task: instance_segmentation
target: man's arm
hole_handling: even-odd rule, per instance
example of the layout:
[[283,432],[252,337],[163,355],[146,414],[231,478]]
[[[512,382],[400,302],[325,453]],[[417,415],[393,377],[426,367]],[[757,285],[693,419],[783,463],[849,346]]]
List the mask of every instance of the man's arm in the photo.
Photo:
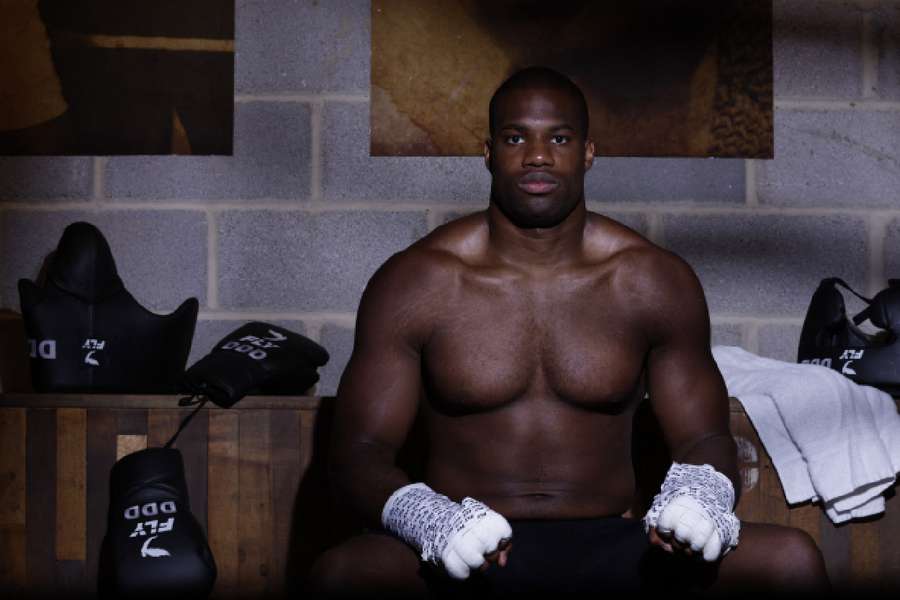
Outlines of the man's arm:
[[374,526],[381,526],[382,508],[393,492],[410,482],[406,474],[395,465],[396,455],[410,431],[417,411],[420,392],[420,351],[427,332],[427,320],[422,312],[428,292],[423,277],[422,259],[408,250],[389,259],[375,274],[367,285],[358,310],[353,352],[339,384],[329,458],[329,475],[335,492]]
[[[709,343],[710,329],[708,311],[700,284],[690,267],[675,255],[661,250],[657,255],[645,258],[638,287],[641,292],[640,306],[648,340],[647,379],[651,405],[656,415],[674,463],[663,484],[663,488],[645,519],[653,543],[667,549],[691,547],[713,561],[737,542],[739,523],[733,514],[740,490],[736,445],[729,429],[729,406],[726,387],[711,354]],[[657,533],[657,526],[665,541]]]
[[647,363],[647,371],[650,402],[659,422],[673,461],[690,464],[709,464],[729,478],[734,486],[737,500],[740,483],[737,465],[737,449],[729,428],[729,405],[726,387],[710,351],[710,328],[708,310],[700,283],[688,265],[673,255],[667,253],[654,270],[659,288],[652,296],[648,335],[650,347]]

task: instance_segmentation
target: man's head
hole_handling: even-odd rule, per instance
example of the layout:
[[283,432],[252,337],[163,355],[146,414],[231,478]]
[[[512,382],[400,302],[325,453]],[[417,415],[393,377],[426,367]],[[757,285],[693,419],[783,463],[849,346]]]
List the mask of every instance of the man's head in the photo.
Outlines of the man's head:
[[551,69],[533,67],[517,72],[502,84],[491,99],[489,111],[490,137],[485,144],[485,162],[492,175],[491,199],[512,223],[521,228],[548,228],[560,224],[583,199],[583,179],[593,160],[593,144],[587,139],[589,123],[587,104],[579,88],[566,77]]

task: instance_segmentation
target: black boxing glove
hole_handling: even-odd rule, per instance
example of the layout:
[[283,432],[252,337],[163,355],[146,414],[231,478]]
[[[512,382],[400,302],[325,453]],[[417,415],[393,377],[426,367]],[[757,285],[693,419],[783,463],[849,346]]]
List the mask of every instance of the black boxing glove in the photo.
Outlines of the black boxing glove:
[[102,544],[98,577],[100,596],[108,598],[151,598],[165,600],[174,597],[204,598],[210,593],[217,575],[215,562],[202,529],[190,511],[188,496],[181,453],[177,449],[151,448],[133,453],[119,460],[112,469],[107,531]]
[[219,341],[210,352],[187,370],[182,381],[183,390],[196,396],[205,396],[223,408],[229,408],[243,397],[251,393],[271,395],[301,395],[320,379],[316,368],[325,364],[329,358],[327,351],[317,343],[299,334],[277,326],[261,322],[251,322],[240,327]]

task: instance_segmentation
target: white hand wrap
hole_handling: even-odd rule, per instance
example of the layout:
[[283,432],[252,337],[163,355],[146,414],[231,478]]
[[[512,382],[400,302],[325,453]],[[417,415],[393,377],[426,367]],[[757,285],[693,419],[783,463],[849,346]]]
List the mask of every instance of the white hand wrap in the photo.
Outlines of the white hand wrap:
[[450,576],[457,579],[466,579],[471,569],[476,569],[484,563],[484,555],[497,550],[501,540],[511,538],[512,530],[506,519],[482,503],[467,497],[460,503],[453,502],[446,496],[437,493],[423,483],[416,483],[402,487],[392,494],[383,508],[382,521],[383,526],[420,551],[422,560],[438,565],[442,564]]
[[694,551],[703,551],[703,558],[708,561],[716,560],[738,545],[740,522],[732,511],[734,503],[734,488],[729,479],[710,465],[696,465],[673,463],[666,476],[659,494],[655,496],[649,510],[644,518],[645,532],[654,527],[664,533],[672,532],[678,541],[689,544]]

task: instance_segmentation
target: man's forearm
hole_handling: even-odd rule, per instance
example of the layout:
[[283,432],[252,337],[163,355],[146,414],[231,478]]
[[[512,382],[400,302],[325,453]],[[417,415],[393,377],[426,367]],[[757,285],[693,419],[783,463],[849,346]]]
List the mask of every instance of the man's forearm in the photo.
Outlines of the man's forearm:
[[737,447],[733,437],[728,433],[710,435],[701,439],[673,458],[677,462],[700,465],[708,464],[727,477],[731,481],[734,488],[736,506],[741,492],[741,481],[737,464]]
[[383,508],[389,497],[398,489],[410,483],[409,478],[405,472],[394,464],[394,456],[374,446],[364,445],[355,448],[351,451],[332,459],[329,463],[329,480],[339,502],[345,503],[363,517],[367,524],[380,527]]

